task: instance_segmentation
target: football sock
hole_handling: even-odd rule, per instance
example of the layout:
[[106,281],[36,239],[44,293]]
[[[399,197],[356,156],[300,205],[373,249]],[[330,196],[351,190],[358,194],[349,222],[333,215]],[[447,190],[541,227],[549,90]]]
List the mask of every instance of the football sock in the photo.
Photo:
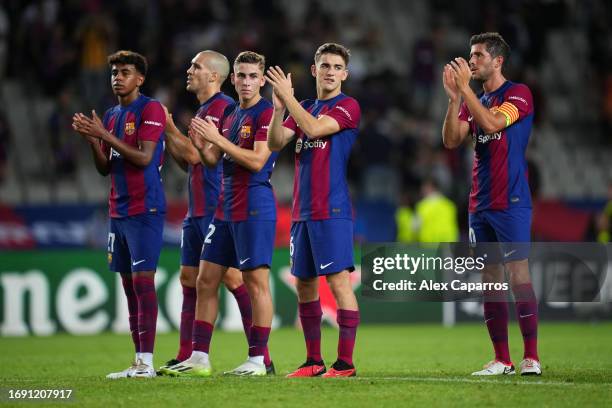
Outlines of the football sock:
[[484,295],[484,316],[491,341],[492,341],[495,353],[495,359],[507,364],[511,363],[508,341],[508,304],[506,300],[506,296],[505,291],[486,291]]
[[138,331],[138,300],[134,288],[134,286],[131,275],[127,277],[122,275],[122,284],[127,301],[129,321],[129,324],[132,340],[134,344],[136,354],[138,360],[138,354],[140,351],[140,343]]
[[251,356],[247,359],[250,361],[257,364],[264,364],[264,356]]
[[317,361],[321,361],[322,359],[320,348],[321,342],[321,328],[322,312],[320,300],[308,302],[298,304],[298,311],[300,320],[302,327],[306,345],[307,356],[307,360],[310,359]]
[[180,345],[176,360],[183,361],[191,356],[192,348],[192,339],[193,323],[195,315],[196,295],[196,288],[182,285],[183,301],[182,306],[180,326]]
[[252,311],[250,299],[245,285],[243,284],[231,291],[236,300],[238,304],[242,319],[243,326],[247,341],[250,336],[250,331],[252,324]]
[[154,278],[141,276],[133,278],[134,285],[134,289],[138,299],[138,326],[140,349],[140,353],[152,353],[154,348],[158,309],[157,298],[155,288]]
[[339,332],[338,353],[338,359],[343,361],[353,366],[353,352],[355,341],[357,328],[360,320],[360,314],[358,310],[353,311],[353,310],[338,309],[337,316],[337,322],[339,326],[340,334]]
[[142,362],[150,367],[153,367],[153,353],[143,352],[145,353],[140,353],[140,358]]
[[193,352],[190,358],[191,360],[201,364],[208,364],[209,362],[209,355],[207,352],[197,351],[193,351]]
[[267,346],[270,332],[272,328],[268,327],[252,326],[250,331],[249,346],[249,357],[263,356],[262,362],[267,365],[270,363],[269,354],[266,362]]
[[192,337],[193,343],[193,348],[194,352],[197,351],[208,353],[213,332],[214,326],[208,322],[199,320],[194,320],[193,325],[193,333]]
[[523,358],[531,358],[539,361],[537,349],[538,310],[538,303],[531,283],[517,285],[512,288],[515,299],[515,307],[517,318],[524,342],[524,354]]

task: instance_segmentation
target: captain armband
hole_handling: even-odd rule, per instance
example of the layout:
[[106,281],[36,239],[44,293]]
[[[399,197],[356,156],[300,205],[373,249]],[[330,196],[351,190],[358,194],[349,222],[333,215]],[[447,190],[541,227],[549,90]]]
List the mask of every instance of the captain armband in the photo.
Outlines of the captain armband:
[[501,112],[505,116],[506,120],[506,127],[507,127],[516,122],[519,118],[519,112],[517,107],[513,104],[509,102],[503,102],[502,105],[491,108],[490,111],[493,113]]

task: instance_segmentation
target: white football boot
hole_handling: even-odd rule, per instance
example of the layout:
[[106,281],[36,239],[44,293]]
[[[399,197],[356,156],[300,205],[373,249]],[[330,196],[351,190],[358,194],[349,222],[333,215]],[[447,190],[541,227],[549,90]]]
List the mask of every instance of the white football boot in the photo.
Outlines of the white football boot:
[[526,358],[521,361],[520,366],[520,376],[529,375],[542,375],[541,365],[539,361],[530,358]]
[[156,377],[156,373],[155,369],[151,366],[145,363],[140,359],[139,359],[135,368],[127,377],[134,378],[152,378]]
[[227,375],[242,376],[263,376],[267,375],[267,372],[265,364],[259,364],[249,359],[247,361],[236,368],[230,371],[223,373]]
[[472,373],[473,376],[484,376],[507,375],[513,375],[516,373],[515,368],[513,364],[508,364],[508,365],[497,360],[492,360],[484,366],[483,370],[477,371]]
[[124,370],[119,372],[115,372],[111,373],[106,376],[107,379],[116,379],[127,378],[131,377],[131,375],[137,367],[139,362],[135,361],[133,361],[131,366]]

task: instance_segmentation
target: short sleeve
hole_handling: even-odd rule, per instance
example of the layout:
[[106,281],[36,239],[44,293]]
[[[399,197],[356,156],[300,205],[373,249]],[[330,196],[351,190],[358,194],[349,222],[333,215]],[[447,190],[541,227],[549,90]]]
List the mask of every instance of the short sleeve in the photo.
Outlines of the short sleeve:
[[361,113],[359,104],[354,98],[343,98],[339,103],[324,114],[334,119],[340,125],[340,130],[349,129],[355,129],[359,127]]
[[261,112],[258,117],[255,130],[254,141],[267,141],[267,134],[273,111],[273,108],[270,107]]
[[138,139],[144,141],[149,141],[158,142],[163,131],[164,131],[166,123],[166,116],[161,104],[156,101],[151,101],[144,107],[138,132]]
[[509,88],[504,95],[504,101],[497,109],[497,111],[501,112],[508,118],[507,125],[509,125],[526,117],[533,113],[533,100],[531,92],[527,86],[523,84],[515,84]]
[[230,104],[226,101],[220,98],[220,100],[213,102],[205,114],[202,111],[198,116],[203,119],[208,118],[212,120],[215,125],[216,125],[218,130],[221,131],[223,118],[226,109]]

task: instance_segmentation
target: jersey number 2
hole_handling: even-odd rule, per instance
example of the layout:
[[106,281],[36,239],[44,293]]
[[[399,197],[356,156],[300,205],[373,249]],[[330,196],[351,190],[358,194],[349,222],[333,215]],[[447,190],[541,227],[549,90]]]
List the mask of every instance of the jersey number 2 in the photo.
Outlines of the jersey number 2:
[[214,233],[216,228],[214,224],[210,223],[212,224],[209,224],[209,230],[205,238],[204,243],[206,244],[210,244],[211,242],[211,238]]

